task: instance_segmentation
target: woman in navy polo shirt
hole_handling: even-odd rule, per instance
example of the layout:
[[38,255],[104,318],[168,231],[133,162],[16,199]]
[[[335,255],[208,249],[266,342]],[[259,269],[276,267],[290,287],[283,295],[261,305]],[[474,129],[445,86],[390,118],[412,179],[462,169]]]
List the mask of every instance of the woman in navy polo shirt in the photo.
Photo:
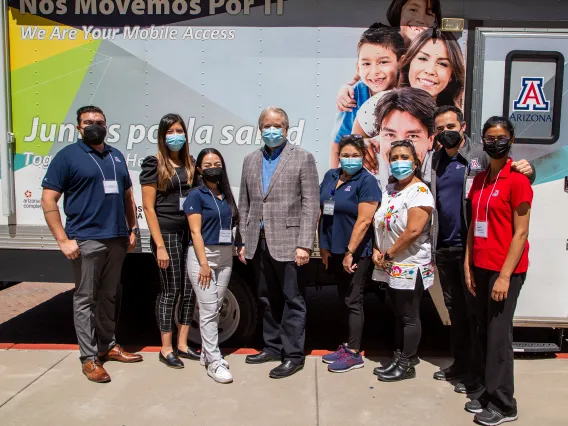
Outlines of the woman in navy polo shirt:
[[364,363],[360,352],[362,332],[364,323],[363,294],[366,276],[371,264],[372,248],[372,231],[370,227],[375,212],[381,199],[381,193],[376,178],[366,170],[362,168],[363,160],[366,150],[363,138],[357,135],[348,135],[341,138],[339,145],[339,158],[341,167],[327,172],[320,186],[320,204],[321,212],[319,228],[319,241],[322,260],[327,270],[334,274],[338,282],[338,290],[348,312],[349,330],[348,342],[340,345],[337,351],[323,357],[323,362],[329,364],[328,370],[332,372],[344,372],[363,367]]
[[466,403],[466,410],[476,414],[475,420],[482,425],[496,425],[506,421],[514,421],[518,418],[514,389],[513,367],[514,357],[512,345],[513,319],[517,302],[529,265],[528,254],[529,250],[528,233],[533,192],[528,178],[522,174],[510,172],[512,161],[508,155],[514,140],[514,128],[506,117],[492,117],[484,125],[482,138],[484,150],[491,158],[487,171],[477,175],[468,196],[472,203],[472,223],[469,231],[466,251],[465,270],[466,283],[471,293],[475,295],[478,312],[478,339],[484,360],[485,370],[481,378],[486,389],[481,398]]
[[189,194],[184,204],[184,210],[188,218],[192,240],[188,255],[188,273],[199,304],[200,326],[202,342],[202,362],[207,368],[207,374],[219,383],[229,383],[233,381],[227,362],[222,358],[218,343],[218,330],[219,314],[231,276],[234,247],[232,229],[238,222],[238,211],[231,189],[223,157],[216,149],[208,148],[201,151],[196,162],[196,175],[194,181],[194,188]]
[[[161,119],[158,129],[158,154],[145,158],[141,166],[140,183],[142,187],[143,208],[151,235],[151,248],[160,269],[161,292],[156,300],[156,317],[161,334],[162,346],[158,359],[166,365],[173,368],[184,368],[181,358],[198,359],[200,355],[188,346],[188,335],[193,313],[192,287],[187,278],[186,267],[186,255],[190,237],[188,224],[182,206],[190,187],[194,172],[193,159],[190,155],[186,127],[182,118],[176,114],[167,114]],[[172,334],[174,310],[179,299],[178,310],[179,327],[177,339],[177,353],[173,351]]]

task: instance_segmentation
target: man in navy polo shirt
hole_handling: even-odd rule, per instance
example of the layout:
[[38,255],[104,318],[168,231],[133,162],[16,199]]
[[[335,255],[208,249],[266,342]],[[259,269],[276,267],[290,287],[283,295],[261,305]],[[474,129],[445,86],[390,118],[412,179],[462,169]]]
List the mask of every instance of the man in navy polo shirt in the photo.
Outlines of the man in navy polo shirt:
[[[89,380],[99,383],[111,381],[100,361],[113,360],[124,362],[135,362],[143,360],[140,355],[127,353],[115,342],[116,312],[116,297],[121,275],[122,265],[127,253],[135,247],[137,235],[135,205],[130,177],[124,156],[120,151],[104,143],[106,135],[106,118],[100,107],[86,106],[77,111],[78,130],[81,136],[77,142],[62,149],[53,159],[43,180],[42,205],[46,221],[63,254],[72,261],[76,287],[74,298],[74,322],[80,350],[83,372]],[[64,210],[66,217],[66,224],[64,229],[57,203],[64,194]]]
[[[434,113],[436,140],[443,147],[433,155],[431,177],[431,188],[436,201],[435,221],[433,242],[436,253],[436,263],[445,303],[451,318],[451,348],[455,361],[451,366],[433,373],[436,380],[466,379],[454,387],[457,393],[474,393],[481,388],[477,376],[481,359],[475,344],[476,325],[475,314],[475,299],[467,289],[465,282],[464,267],[464,249],[471,216],[469,204],[467,197],[475,176],[489,167],[489,158],[483,150],[482,144],[474,143],[465,135],[466,125],[462,111],[454,106],[444,106],[437,109]],[[524,159],[514,163],[515,170],[526,175],[533,182],[535,177],[534,167]]]

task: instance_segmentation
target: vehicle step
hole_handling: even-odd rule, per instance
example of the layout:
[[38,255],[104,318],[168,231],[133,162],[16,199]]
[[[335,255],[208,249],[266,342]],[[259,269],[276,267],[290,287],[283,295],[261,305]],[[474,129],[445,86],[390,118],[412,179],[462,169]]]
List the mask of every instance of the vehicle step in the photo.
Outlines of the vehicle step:
[[556,352],[560,352],[560,348],[557,344],[553,343],[543,343],[521,342],[513,342],[513,348],[514,352],[523,352],[528,353],[532,352],[535,353]]

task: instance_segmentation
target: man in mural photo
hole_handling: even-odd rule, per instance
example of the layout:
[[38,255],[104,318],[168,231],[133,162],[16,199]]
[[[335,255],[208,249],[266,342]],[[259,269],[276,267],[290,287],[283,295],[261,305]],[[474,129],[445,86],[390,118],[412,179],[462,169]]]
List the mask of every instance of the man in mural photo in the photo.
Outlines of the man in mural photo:
[[[76,290],[73,296],[74,323],[79,346],[83,372],[90,381],[104,383],[112,380],[100,361],[113,360],[128,363],[142,361],[142,356],[126,352],[116,341],[115,334],[118,313],[117,294],[120,284],[122,265],[127,253],[135,248],[138,231],[136,224],[136,209],[131,181],[125,158],[122,153],[104,142],[107,132],[106,118],[102,110],[95,106],[85,106],[77,111],[77,126],[80,136],[77,142],[67,146],[55,155],[43,180],[42,207],[46,221],[63,254],[72,261]],[[64,229],[57,203],[64,195],[64,211],[67,220]]]
[[414,144],[419,159],[422,165],[423,179],[428,184],[430,180],[429,172],[431,165],[432,150],[434,134],[433,115],[436,108],[435,100],[424,90],[407,87],[405,88],[394,89],[383,96],[377,104],[375,112],[375,128],[378,136],[369,144],[364,164],[368,170],[378,170],[378,178],[383,189],[387,184],[389,177],[389,155],[391,143],[400,140],[411,140]]

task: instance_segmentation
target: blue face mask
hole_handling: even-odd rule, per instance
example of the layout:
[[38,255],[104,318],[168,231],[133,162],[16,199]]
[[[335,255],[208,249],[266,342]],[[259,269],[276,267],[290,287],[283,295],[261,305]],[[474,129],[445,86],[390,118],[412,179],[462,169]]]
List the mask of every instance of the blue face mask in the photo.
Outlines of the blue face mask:
[[340,164],[343,171],[350,175],[354,175],[355,174],[361,170],[363,166],[363,159],[361,158],[340,158]]
[[390,170],[393,177],[400,181],[406,179],[414,173],[413,167],[414,163],[409,160],[398,160],[400,161],[395,161],[390,164]]
[[184,134],[173,134],[169,135],[166,135],[166,143],[168,147],[171,151],[176,151],[174,152],[180,151],[185,144],[186,142],[186,138]]
[[270,128],[262,130],[262,138],[266,145],[271,148],[278,146],[283,142],[283,130],[280,128],[270,127]]

